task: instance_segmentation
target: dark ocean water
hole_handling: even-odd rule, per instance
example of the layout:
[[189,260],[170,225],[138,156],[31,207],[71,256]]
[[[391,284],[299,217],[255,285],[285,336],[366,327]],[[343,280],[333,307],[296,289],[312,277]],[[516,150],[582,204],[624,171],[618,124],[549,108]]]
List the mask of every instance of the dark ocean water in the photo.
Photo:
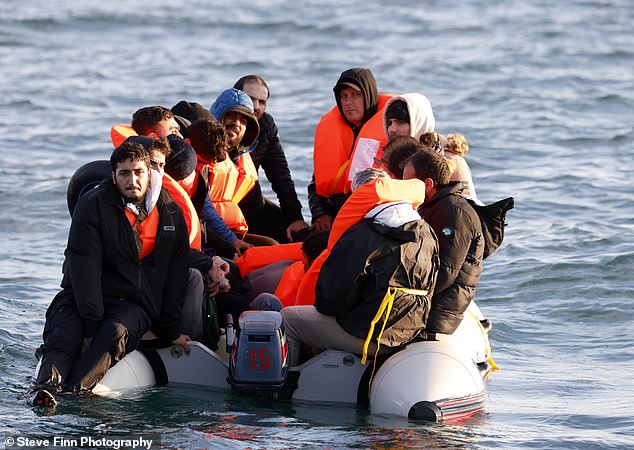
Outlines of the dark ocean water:
[[[167,448],[423,447],[436,448],[634,448],[634,280],[634,31],[634,4],[630,0],[500,1],[306,1],[166,2],[4,0],[0,5],[0,130],[0,364],[0,435],[20,433],[32,436],[149,433],[160,435]],[[340,72],[355,65],[372,68],[382,92],[420,92],[431,98],[440,132],[463,132],[472,144],[468,158],[480,198],[488,203],[513,194],[516,200],[503,247],[487,261],[477,295],[479,306],[494,325],[491,337],[495,360],[505,369],[495,373],[488,387],[487,414],[461,425],[417,425],[353,409],[284,404],[268,407],[229,395],[172,387],[151,389],[122,400],[98,398],[67,399],[54,415],[44,416],[26,406],[26,390],[35,365],[33,350],[40,342],[46,307],[58,289],[69,222],[64,196],[68,179],[81,164],[110,155],[109,130],[112,124],[128,121],[134,110],[149,104],[173,105],[182,98],[209,106],[217,94],[244,74],[258,72],[268,80],[272,95],[268,110],[276,119],[303,205],[312,168],[312,134],[320,116],[335,103],[331,89]]]

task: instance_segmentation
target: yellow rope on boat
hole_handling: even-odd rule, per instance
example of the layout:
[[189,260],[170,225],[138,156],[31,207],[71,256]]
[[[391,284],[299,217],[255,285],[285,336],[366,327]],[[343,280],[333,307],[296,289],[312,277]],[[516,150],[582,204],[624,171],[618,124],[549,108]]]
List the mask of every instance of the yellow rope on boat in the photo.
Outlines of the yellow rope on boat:
[[482,323],[475,315],[471,310],[467,310],[471,316],[476,322],[479,326],[482,332],[485,342],[485,351],[488,363],[490,364],[492,372],[502,369],[495,362],[492,357],[491,348],[488,337],[488,334],[484,327]]
[[379,319],[383,316],[383,323],[377,339],[377,346],[373,363],[373,368],[369,383],[371,385],[376,366],[376,362],[380,346],[380,341],[388,319],[390,315],[392,308],[396,292],[398,291],[413,295],[428,295],[428,290],[422,290],[393,287],[389,287],[374,318],[371,322],[369,331],[364,343],[361,363],[365,364],[367,360],[367,354],[369,345],[372,339],[374,328]]

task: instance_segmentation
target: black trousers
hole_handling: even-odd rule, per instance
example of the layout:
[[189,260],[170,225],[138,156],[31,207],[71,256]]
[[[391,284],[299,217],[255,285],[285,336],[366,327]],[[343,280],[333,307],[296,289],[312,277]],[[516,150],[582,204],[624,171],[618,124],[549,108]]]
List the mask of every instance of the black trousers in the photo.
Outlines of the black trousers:
[[150,328],[150,320],[142,307],[132,302],[121,299],[105,305],[103,318],[96,334],[92,339],[88,348],[82,354],[82,345],[85,337],[83,323],[78,313],[72,291],[66,289],[57,295],[47,310],[41,350],[42,356],[40,368],[35,381],[35,389],[45,388],[55,392],[66,390],[90,390],[99,382],[109,368],[113,366],[128,353],[135,349],[144,333]]

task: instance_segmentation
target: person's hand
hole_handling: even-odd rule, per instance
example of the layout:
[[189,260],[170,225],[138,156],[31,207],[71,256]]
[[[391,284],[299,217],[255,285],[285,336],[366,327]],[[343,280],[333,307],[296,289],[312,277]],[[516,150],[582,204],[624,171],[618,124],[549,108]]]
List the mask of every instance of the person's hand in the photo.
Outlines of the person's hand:
[[216,266],[212,264],[212,267],[209,269],[208,274],[212,283],[205,284],[204,288],[205,292],[210,295],[215,296],[219,292],[220,288],[220,279],[218,270]]
[[316,231],[327,231],[331,229],[332,225],[332,218],[330,215],[324,214],[319,216],[314,220],[313,227]]
[[188,347],[187,341],[190,341],[191,339],[188,335],[182,334],[179,337],[171,342],[173,345],[177,345],[183,348],[186,353],[189,354],[190,350],[189,345]]
[[237,254],[240,255],[245,251],[250,248],[254,246],[240,239],[236,239],[233,244],[234,249],[235,249]]
[[287,227],[286,232],[287,237],[290,242],[293,242],[293,238],[292,233],[295,232],[308,228],[309,226],[306,222],[300,219],[293,222]]
[[220,292],[225,293],[229,292],[231,288],[230,283],[225,277],[224,274],[220,274],[219,289]]
[[222,258],[218,256],[213,256],[212,261],[213,259],[213,264],[221,273],[227,275],[225,274],[229,273],[230,269],[229,263]]

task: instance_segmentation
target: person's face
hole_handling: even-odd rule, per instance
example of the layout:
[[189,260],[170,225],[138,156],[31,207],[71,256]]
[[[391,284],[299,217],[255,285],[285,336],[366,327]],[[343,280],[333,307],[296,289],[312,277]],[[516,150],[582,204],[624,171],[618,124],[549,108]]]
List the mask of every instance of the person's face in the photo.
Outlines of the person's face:
[[164,154],[157,150],[152,150],[150,153],[150,165],[152,169],[158,171],[163,177],[165,167],[166,159]]
[[227,134],[228,140],[230,147],[236,147],[241,141],[246,131],[247,123],[247,118],[238,112],[234,111],[228,111],[223,117],[222,122]]
[[137,161],[127,160],[117,164],[117,168],[112,175],[113,181],[121,195],[129,202],[133,203],[137,203],[144,199],[149,183],[149,169],[144,161]]
[[390,140],[397,136],[410,136],[410,123],[394,118],[392,118],[387,120],[387,132],[389,140]]
[[247,94],[252,99],[255,113],[257,118],[260,119],[263,115],[266,109],[267,102],[269,94],[267,88],[263,85],[253,82],[249,83],[244,83],[243,89]]
[[159,122],[154,126],[152,131],[148,135],[156,139],[166,137],[172,134],[174,134],[182,138],[179,126],[175,119],[173,117]]
[[340,101],[343,114],[347,120],[357,126],[362,124],[364,113],[364,100],[362,92],[359,91],[347,86],[343,86],[340,91]]

